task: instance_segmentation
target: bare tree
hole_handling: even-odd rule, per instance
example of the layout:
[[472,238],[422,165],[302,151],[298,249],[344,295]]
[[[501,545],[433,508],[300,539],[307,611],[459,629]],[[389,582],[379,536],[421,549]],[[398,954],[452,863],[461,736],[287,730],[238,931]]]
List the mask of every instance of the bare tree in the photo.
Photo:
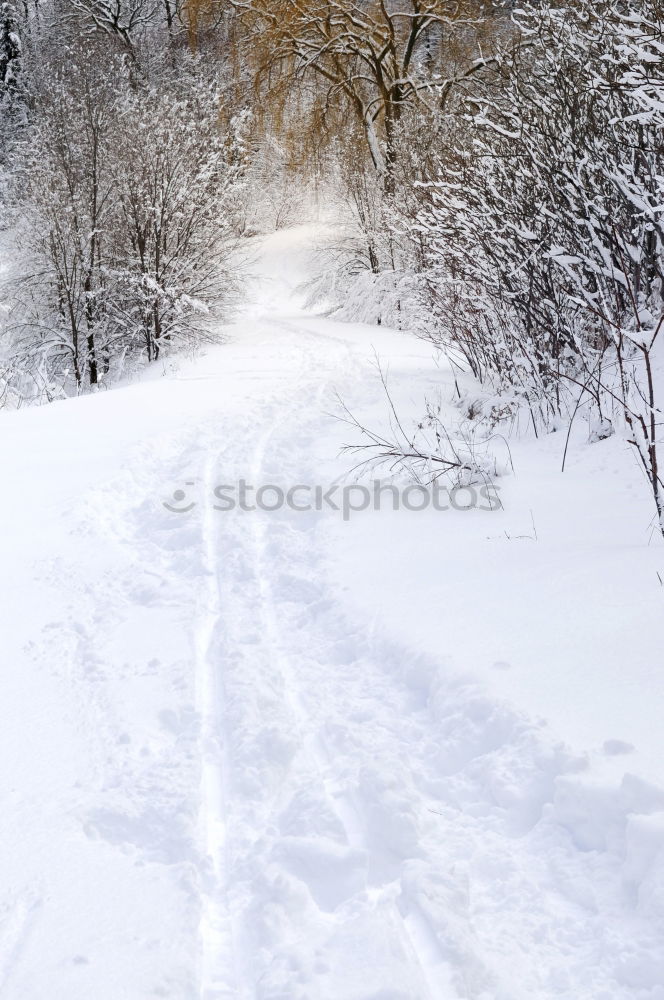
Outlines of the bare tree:
[[134,58],[138,36],[144,29],[153,24],[159,7],[156,0],[67,0],[69,15],[74,17],[92,30],[117,39],[125,50]]
[[363,3],[341,0],[321,4],[318,0],[233,0],[234,8],[253,25],[260,47],[258,81],[268,92],[283,80],[312,82],[321,95],[324,108],[341,103],[351,111],[362,130],[374,166],[391,189],[393,168],[398,155],[400,122],[405,107],[422,101],[433,109],[445,102],[451,89],[494,61],[482,53],[473,34],[477,34],[484,8],[474,0],[379,0]]

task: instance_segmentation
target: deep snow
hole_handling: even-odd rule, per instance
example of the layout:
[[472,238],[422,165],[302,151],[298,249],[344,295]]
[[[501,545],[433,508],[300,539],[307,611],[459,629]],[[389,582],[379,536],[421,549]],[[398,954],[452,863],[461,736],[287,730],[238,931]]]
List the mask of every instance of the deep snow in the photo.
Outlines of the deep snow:
[[[153,997],[306,1000],[662,1000],[664,996],[664,793],[662,780],[664,550],[649,531],[651,511],[628,448],[617,438],[587,447],[579,429],[565,475],[559,475],[563,436],[511,442],[516,475],[501,479],[502,512],[356,513],[347,523],[336,513],[215,511],[213,488],[224,483],[329,484],[349,463],[337,451],[354,434],[335,419],[336,393],[368,424],[385,423],[386,405],[372,362],[377,350],[401,413],[420,415],[424,391],[440,392],[452,414],[452,379],[426,343],[388,329],[332,322],[303,312],[293,291],[306,265],[308,231],[295,229],[266,241],[253,302],[220,346],[126,388],[0,416],[0,464],[6,475],[0,506],[4,532],[0,696],[0,996],[9,1000],[146,1000]],[[196,506],[186,515],[168,511],[178,489]]]

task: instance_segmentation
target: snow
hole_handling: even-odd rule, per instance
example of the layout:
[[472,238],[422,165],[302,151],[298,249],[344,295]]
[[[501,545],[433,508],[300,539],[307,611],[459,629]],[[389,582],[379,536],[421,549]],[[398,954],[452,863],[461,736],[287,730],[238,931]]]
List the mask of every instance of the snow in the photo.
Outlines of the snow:
[[[501,480],[501,512],[358,512],[346,521],[335,511],[219,512],[212,491],[220,484],[332,484],[348,469],[339,448],[353,433],[333,417],[337,393],[366,424],[386,426],[386,405],[373,363],[378,352],[400,413],[420,417],[424,392],[439,392],[452,415],[453,380],[424,341],[381,327],[337,323],[303,312],[297,292],[313,232],[296,228],[270,238],[261,252],[253,301],[220,346],[127,387],[0,416],[0,462],[7,476],[0,499],[4,537],[0,753],[0,995],[7,1000],[144,1000],[151,997],[249,1000],[662,1000],[664,996],[664,792],[661,775],[663,553],[633,457],[618,435],[588,446],[579,430],[561,476],[564,434],[510,442],[516,474]],[[195,507],[182,515],[165,509],[179,489]]]

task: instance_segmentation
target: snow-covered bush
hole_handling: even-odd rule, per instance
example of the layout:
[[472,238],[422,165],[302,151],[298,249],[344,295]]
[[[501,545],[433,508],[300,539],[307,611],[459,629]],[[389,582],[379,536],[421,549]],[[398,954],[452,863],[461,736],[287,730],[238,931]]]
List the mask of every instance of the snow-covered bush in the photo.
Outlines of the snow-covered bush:
[[659,414],[656,398],[655,349],[662,323],[664,259],[664,15],[658,0],[626,3],[609,0],[584,0],[570,5],[526,3],[513,15],[519,34],[513,53],[502,61],[498,72],[467,94],[451,127],[451,144],[441,152],[437,176],[424,184],[427,199],[413,227],[414,239],[425,244],[426,282],[436,321],[434,335],[458,356],[478,378],[517,392],[530,408],[535,423],[547,423],[569,409],[571,392],[593,402],[603,423],[617,413],[628,423],[662,515],[661,487],[656,454]]

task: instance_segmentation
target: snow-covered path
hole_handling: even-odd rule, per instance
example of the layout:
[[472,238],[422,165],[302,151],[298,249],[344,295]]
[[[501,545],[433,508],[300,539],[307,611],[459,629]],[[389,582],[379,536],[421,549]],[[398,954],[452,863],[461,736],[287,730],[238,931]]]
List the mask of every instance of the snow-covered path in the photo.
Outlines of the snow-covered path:
[[[371,416],[384,406],[371,366],[374,345],[392,367],[396,394],[405,404],[442,380],[426,345],[394,331],[343,326],[299,312],[288,299],[289,268],[296,267],[297,253],[284,235],[268,244],[262,267],[273,277],[225,345],[139,386],[6,416],[2,459],[22,485],[2,497],[7,536],[0,752],[3,768],[0,820],[0,996],[9,1000],[230,1000],[662,1000],[664,996],[664,792],[625,768],[625,733],[608,730],[605,760],[565,748],[538,719],[465,672],[463,644],[419,641],[416,604],[430,586],[452,600],[461,570],[453,538],[489,537],[512,525],[476,511],[472,525],[447,522],[450,564],[421,567],[430,582],[402,611],[406,627],[390,629],[348,569],[351,548],[383,568],[388,608],[391,566],[434,525],[418,514],[404,527],[386,514],[360,514],[349,526],[333,513],[221,511],[217,487],[236,483],[328,486],[345,468],[337,449],[349,433],[330,417],[336,392]],[[508,672],[505,635],[495,631],[495,676]],[[476,622],[494,622],[489,604],[476,610]],[[366,518],[385,524],[377,545]],[[632,726],[659,716],[656,702]],[[443,636],[455,628],[438,606]]]

